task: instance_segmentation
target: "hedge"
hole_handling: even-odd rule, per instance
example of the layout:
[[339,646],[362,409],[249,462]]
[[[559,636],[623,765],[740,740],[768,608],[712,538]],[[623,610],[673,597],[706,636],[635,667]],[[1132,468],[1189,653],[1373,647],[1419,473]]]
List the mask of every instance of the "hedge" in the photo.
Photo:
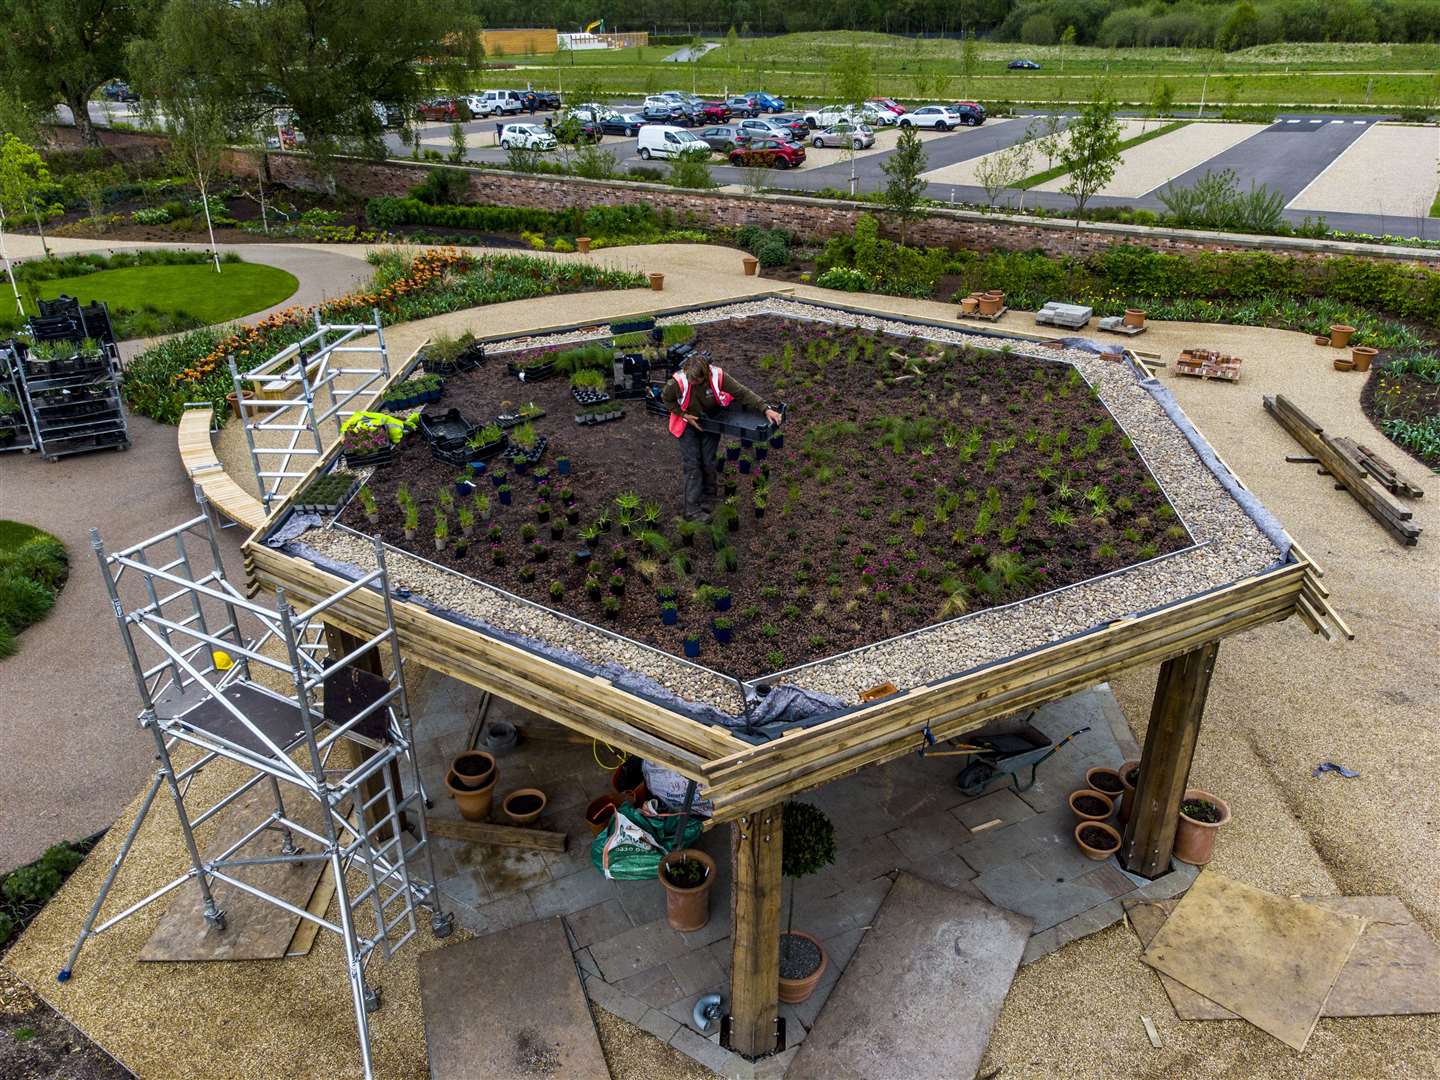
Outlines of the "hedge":
[[422,225],[500,233],[518,233],[522,231],[579,235],[624,235],[657,231],[670,223],[645,203],[609,205],[553,211],[531,208],[494,205],[433,205],[417,198],[377,197],[369,200],[366,209],[366,221],[375,228],[390,229],[404,225]]

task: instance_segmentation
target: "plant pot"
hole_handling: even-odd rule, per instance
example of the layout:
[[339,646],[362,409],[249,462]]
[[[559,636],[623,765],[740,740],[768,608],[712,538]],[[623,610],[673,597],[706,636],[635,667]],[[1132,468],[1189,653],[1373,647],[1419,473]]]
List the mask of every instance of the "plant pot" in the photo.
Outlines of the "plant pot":
[[1332,347],[1342,349],[1348,346],[1351,338],[1356,331],[1355,327],[1343,324],[1333,324],[1330,328],[1330,343]]
[[687,640],[683,642],[683,653],[687,658],[694,659],[699,657],[701,649],[701,643],[698,639],[693,641]]
[[[483,821],[489,816],[495,783],[498,773],[493,756],[481,751],[468,751],[457,756],[447,774],[446,781],[447,790],[455,800],[461,816],[470,821]],[[474,769],[477,763],[482,760],[490,765],[487,772],[462,772],[457,766]]]
[[1351,349],[1353,368],[1356,371],[1364,372],[1369,370],[1373,359],[1378,353],[1378,349],[1365,346],[1356,346]]
[[1344,371],[1349,371],[1353,370],[1354,366],[1353,360],[1344,358],[1335,358],[1333,361],[1333,366],[1335,370]]
[[590,237],[576,237],[576,243],[577,251],[581,254],[588,254],[590,251],[592,240]]
[[548,801],[543,791],[535,788],[522,788],[508,794],[502,802],[502,809],[506,816],[517,826],[531,825],[542,813]]
[[[673,930],[684,932],[699,930],[707,924],[709,913],[708,896],[717,876],[715,862],[707,853],[693,849],[679,849],[664,856],[660,862],[658,876],[666,894],[666,919]],[[705,867],[705,878],[698,884],[691,886],[676,885],[669,880],[666,871],[668,866],[691,858]]]
[[[797,1004],[804,1002],[812,995],[828,965],[828,956],[822,943],[811,935],[798,931],[780,934],[781,962],[781,971],[779,991],[779,1000],[784,1003]],[[785,956],[785,939],[788,937],[805,940],[812,944],[819,953],[819,961],[814,970],[804,976],[788,977],[784,974]]]
[[477,790],[494,782],[497,764],[494,756],[484,751],[472,751],[463,752],[452,759],[450,770],[456,778],[456,786],[466,790]]
[[960,312],[962,316],[974,315],[979,307],[979,301],[972,297],[966,297],[960,301]]
[[642,760],[637,757],[629,757],[611,773],[612,789],[619,803],[630,803],[637,806],[642,805],[648,796],[644,777]]
[[[1085,855],[1092,860],[1102,861],[1107,859],[1118,851],[1121,841],[1121,835],[1113,826],[1101,821],[1079,821],[1074,828],[1074,836],[1077,844]],[[1103,845],[1092,830],[1098,830],[1106,837]]]
[[650,288],[654,291],[663,291],[664,273],[651,273],[647,276],[649,277]]
[[663,625],[673,626],[678,624],[678,610],[672,609],[661,609],[661,621]]
[[724,645],[731,642],[733,635],[733,629],[712,626],[712,633],[717,643]]
[[1111,767],[1096,766],[1087,770],[1085,779],[1087,787],[1103,794],[1112,801],[1119,798],[1124,790],[1124,785],[1118,770]]
[[743,270],[745,276],[757,276],[759,264],[758,259],[753,256],[744,256],[742,260]]
[[597,835],[604,830],[614,816],[617,803],[615,796],[607,794],[596,798],[589,803],[585,812],[585,819],[591,828],[592,834]]
[[1134,327],[1141,327],[1145,325],[1146,311],[1139,309],[1126,308],[1124,314],[1123,321],[1124,325]]
[[1175,858],[1192,865],[1203,866],[1212,860],[1217,830],[1231,820],[1231,813],[1227,803],[1216,796],[1200,789],[1186,789],[1182,802],[1201,798],[1215,805],[1220,811],[1220,821],[1212,823],[1202,822],[1186,816],[1182,811],[1178,817],[1173,853]]
[[979,314],[987,316],[994,316],[1000,309],[1001,305],[1001,301],[988,296],[986,296],[979,301]]
[[1092,789],[1082,789],[1071,793],[1067,803],[1078,822],[1093,821],[1102,821],[1108,819],[1114,808],[1114,804],[1110,797],[1100,791]]
[[1331,340],[1328,335],[1317,335],[1314,340],[1316,345],[1330,346]]
[[1122,825],[1127,823],[1132,812],[1135,798],[1135,784],[1128,779],[1131,770],[1138,770],[1140,763],[1139,759],[1132,759],[1123,763],[1119,771],[1124,788],[1124,793],[1118,805],[1119,809],[1117,821]]

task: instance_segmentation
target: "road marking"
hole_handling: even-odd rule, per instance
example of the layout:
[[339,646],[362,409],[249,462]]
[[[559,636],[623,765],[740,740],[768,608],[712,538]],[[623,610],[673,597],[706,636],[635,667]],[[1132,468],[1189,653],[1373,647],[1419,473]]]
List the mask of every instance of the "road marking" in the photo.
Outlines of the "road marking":
[[1363,125],[1369,122],[1368,121],[1362,120],[1352,120],[1351,122],[1352,124]]
[[1301,123],[1301,119],[1288,119],[1283,122],[1290,124],[1297,124]]
[[1324,123],[1324,119],[1311,119],[1309,122],[1312,124],[1320,124]]

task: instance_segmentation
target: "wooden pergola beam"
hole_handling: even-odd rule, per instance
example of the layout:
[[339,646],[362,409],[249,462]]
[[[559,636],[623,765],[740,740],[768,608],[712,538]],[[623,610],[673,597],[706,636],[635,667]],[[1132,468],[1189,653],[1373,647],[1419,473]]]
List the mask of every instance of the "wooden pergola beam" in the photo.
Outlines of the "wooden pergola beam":
[[1123,836],[1119,860],[1132,873],[1153,879],[1169,871],[1180,806],[1184,797],[1219,644],[1217,639],[1162,664],[1154,696],[1134,795],[1135,805]]
[[731,997],[728,1030],[728,1048],[751,1059],[777,1049],[780,939],[780,907],[782,884],[783,812],[778,803],[737,819],[731,826],[733,860]]

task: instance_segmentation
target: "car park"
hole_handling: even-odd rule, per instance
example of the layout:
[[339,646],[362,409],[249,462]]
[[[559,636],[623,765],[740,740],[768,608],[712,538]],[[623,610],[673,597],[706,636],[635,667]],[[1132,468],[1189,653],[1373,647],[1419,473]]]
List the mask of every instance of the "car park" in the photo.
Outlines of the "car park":
[[673,125],[648,124],[641,128],[637,141],[637,150],[640,157],[647,161],[653,158],[675,158],[691,153],[710,155],[710,146],[692,132]]
[[743,146],[749,142],[749,136],[739,127],[732,125],[716,125],[701,129],[695,133],[702,140],[713,150],[726,153],[738,146]]
[[909,112],[900,118],[899,127],[912,127],[928,128],[940,131],[946,131],[964,124],[964,119],[960,113],[949,106],[937,105],[927,105]]
[[743,92],[742,96],[753,99],[761,112],[779,113],[785,111],[786,105],[783,99],[768,94],[762,91]]
[[804,162],[806,154],[804,146],[774,138],[757,138],[729,152],[728,158],[731,165],[750,167],[759,166],[787,169],[797,167]]
[[520,97],[516,91],[510,90],[492,90],[483,90],[478,96],[486,106],[486,111],[484,115],[509,114],[518,114],[522,108]]
[[[416,109],[421,120],[430,121],[457,121],[462,119],[462,103],[455,99],[447,98],[438,98],[423,102]],[[463,106],[465,114],[469,113],[468,106]]]
[[746,118],[758,116],[760,110],[758,103],[755,99],[744,95],[728,97],[726,103],[731,112],[732,116]]
[[1011,70],[1040,70],[1041,66],[1039,63],[1028,59],[1014,59],[1007,64],[1007,68]]
[[876,138],[873,129],[864,124],[843,121],[814,132],[811,138],[811,145],[817,148],[850,146],[857,150],[872,147]]
[[885,98],[871,98],[866,103],[894,114],[897,117],[904,114],[907,111],[905,107],[893,99]]
[[802,120],[809,129],[824,128],[838,123],[851,121],[855,119],[854,110],[849,106],[835,104],[820,107],[803,114]]
[[795,141],[798,137],[792,129],[772,119],[755,118],[740,121],[735,125],[750,138],[777,138],[787,141]]
[[875,126],[888,127],[897,125],[900,115],[872,102],[866,102],[861,105],[857,111],[855,118],[860,122]]
[[100,91],[102,99],[106,101],[131,103],[140,101],[140,95],[123,81],[115,80],[105,84]]
[[963,122],[968,126],[977,126],[984,123],[987,114],[983,105],[973,101],[961,101],[952,103],[949,107],[955,112],[961,115]]
[[557,148],[558,142],[554,134],[543,125],[527,123],[514,123],[504,125],[501,130],[500,143],[501,147],[507,150],[513,149],[552,150]]

